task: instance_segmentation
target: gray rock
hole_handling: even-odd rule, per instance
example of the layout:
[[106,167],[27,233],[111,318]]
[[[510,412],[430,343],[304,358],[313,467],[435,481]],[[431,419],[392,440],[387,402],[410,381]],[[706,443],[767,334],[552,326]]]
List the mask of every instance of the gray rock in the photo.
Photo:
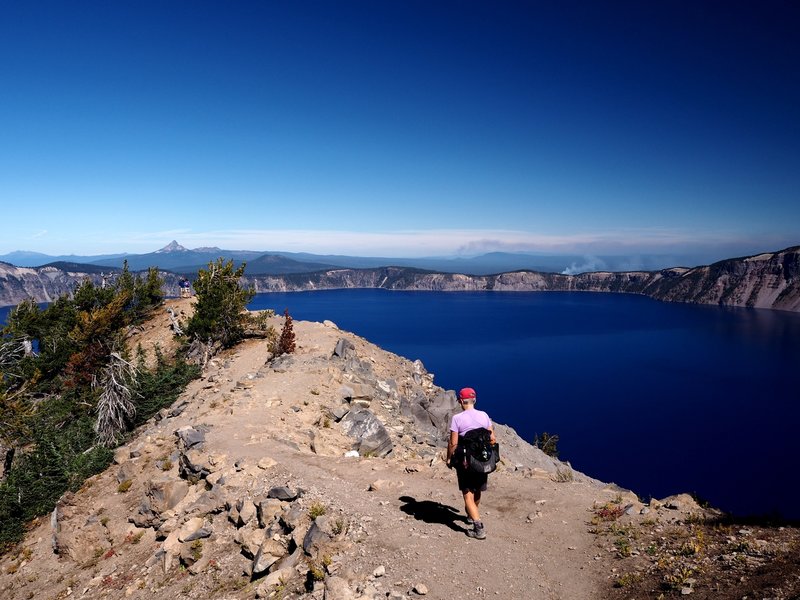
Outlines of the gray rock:
[[179,404],[173,407],[169,412],[168,416],[173,418],[181,415],[189,405],[189,401],[184,401]]
[[257,516],[260,528],[264,528],[269,527],[282,510],[282,504],[279,499],[272,498],[260,500],[257,505]]
[[327,410],[328,414],[335,422],[338,422],[349,412],[350,408],[343,404]]
[[449,428],[450,421],[453,414],[460,410],[455,394],[453,390],[441,390],[432,398],[428,399],[428,403],[425,407],[430,415],[434,424],[440,432],[446,432]]
[[353,344],[348,340],[344,338],[340,338],[337,343],[334,349],[333,353],[333,357],[346,358],[348,353],[355,353],[355,348]]
[[134,466],[130,462],[126,462],[121,465],[117,471],[116,478],[118,484],[120,484],[124,481],[129,480],[133,480],[135,472]]
[[147,484],[145,493],[150,505],[152,511],[159,514],[165,511],[173,508],[185,497],[189,490],[189,486],[186,481],[170,479],[161,479],[157,480],[150,480]]
[[212,514],[218,514],[225,510],[227,501],[225,491],[218,486],[214,486],[211,490],[206,491],[194,502],[187,508],[186,513],[203,515]]
[[316,519],[311,525],[304,538],[302,544],[303,551],[309,556],[313,556],[317,555],[324,545],[331,541],[331,537],[325,530],[325,524],[324,520],[328,517],[322,516]]
[[283,511],[280,520],[285,530],[291,531],[297,528],[297,527],[308,520],[308,513],[301,507],[295,504],[290,506],[288,509]]
[[299,564],[303,553],[302,549],[298,546],[291,554],[287,554],[276,563],[273,570],[293,569]]
[[288,354],[284,354],[272,360],[270,363],[271,368],[277,373],[286,373],[291,367],[294,363],[294,358]]
[[210,528],[206,527],[202,527],[198,529],[184,538],[183,539],[184,542],[191,542],[196,540],[201,539],[207,538],[211,536],[213,532]]
[[274,594],[276,586],[287,583],[296,574],[293,569],[284,569],[276,568],[271,572],[261,581],[256,589],[256,598],[268,598],[275,595]]
[[289,502],[293,501],[299,497],[299,493],[291,491],[288,487],[284,486],[277,486],[270,489],[267,494],[269,498],[274,498],[285,502]]
[[205,443],[205,431],[200,428],[195,428],[190,426],[186,426],[179,429],[175,432],[183,449],[188,449],[201,444]]
[[147,498],[144,498],[141,503],[136,513],[127,520],[138,528],[158,527],[162,524],[163,520],[159,519],[158,515],[152,508],[150,502]]
[[242,500],[237,506],[237,518],[235,522],[237,527],[242,527],[252,521],[256,516],[256,507],[250,500]]
[[286,554],[286,549],[283,545],[276,541],[271,539],[266,539],[261,545],[253,560],[252,575],[256,576],[267,571],[275,563]]
[[420,397],[425,397],[421,394],[412,398],[401,397],[399,406],[401,415],[412,419],[415,432],[420,432],[427,435],[435,435],[438,431],[428,411],[419,403]]
[[325,591],[324,600],[353,600],[357,597],[354,592],[350,587],[344,578],[336,576],[332,576],[325,579]]
[[262,544],[266,538],[263,530],[245,528],[236,532],[234,536],[234,542],[241,546],[241,551],[244,556],[248,558],[253,559],[258,552]]
[[211,470],[206,453],[196,448],[192,448],[181,452],[179,459],[179,472],[180,476],[186,479],[197,481],[206,477],[210,474]]
[[341,396],[352,405],[357,405],[367,407],[371,404],[375,389],[366,385],[354,384],[351,386],[342,386],[340,389]]
[[358,441],[358,451],[362,456],[369,453],[381,457],[388,455],[393,450],[393,445],[388,433],[383,424],[368,408],[354,407],[339,423],[346,434]]

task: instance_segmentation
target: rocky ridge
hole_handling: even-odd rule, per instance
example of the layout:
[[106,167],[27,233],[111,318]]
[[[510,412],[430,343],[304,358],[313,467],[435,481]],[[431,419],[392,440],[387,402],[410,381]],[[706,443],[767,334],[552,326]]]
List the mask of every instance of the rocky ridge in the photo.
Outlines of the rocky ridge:
[[[620,575],[618,542],[606,539],[591,523],[614,521],[614,534],[645,525],[657,536],[705,513],[688,497],[680,496],[644,505],[632,494],[589,478],[522,441],[511,428],[496,424],[503,459],[481,506],[489,537],[481,542],[464,536],[468,526],[453,474],[442,461],[446,428],[455,405],[453,392],[440,389],[422,364],[387,352],[329,323],[295,322],[297,353],[272,359],[264,341],[250,340],[209,362],[206,372],[169,408],[163,410],[116,452],[114,466],[87,481],[79,492],[64,496],[49,518],[36,522],[17,551],[0,558],[0,593],[7,600],[34,598],[149,598],[156,594],[179,598],[314,598],[319,600],[441,598],[593,598],[607,596]],[[166,321],[138,330],[129,342],[149,348],[162,341]],[[637,574],[661,562],[632,546],[636,557],[647,560]],[[168,308],[190,311],[189,300],[175,300]],[[691,592],[702,587],[685,575],[682,586]]]
[[[359,288],[380,288],[392,290],[457,291],[576,291],[632,293],[646,295],[662,301],[696,303],[800,311],[800,247],[793,247],[777,252],[721,261],[712,265],[690,268],[678,267],[659,271],[623,272],[594,272],[572,275],[519,271],[486,276],[429,272],[400,267],[388,267],[368,269],[333,269],[301,274],[245,276],[246,282],[258,292]],[[48,302],[60,294],[71,291],[87,276],[99,285],[102,275],[60,270],[54,267],[22,268],[0,263],[0,306],[16,304],[29,297],[39,302]],[[178,295],[179,275],[163,271],[166,294]]]

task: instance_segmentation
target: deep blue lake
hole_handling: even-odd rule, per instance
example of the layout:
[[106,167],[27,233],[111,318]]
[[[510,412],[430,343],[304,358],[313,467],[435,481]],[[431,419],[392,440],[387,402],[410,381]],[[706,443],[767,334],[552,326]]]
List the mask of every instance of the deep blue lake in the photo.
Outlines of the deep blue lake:
[[[632,489],[645,499],[689,491],[725,510],[742,515],[776,512],[800,519],[800,483],[794,473],[800,453],[800,387],[797,382],[800,362],[800,315],[785,312],[663,303],[635,295],[547,292],[543,293],[463,292],[393,292],[382,290],[340,290],[313,292],[258,294],[249,307],[288,310],[295,319],[321,321],[327,318],[392,352],[423,361],[438,385],[451,390],[467,386],[477,389],[479,404],[497,422],[510,425],[528,441],[543,431],[559,435],[560,457],[588,475]],[[1,323],[8,309],[0,309]]]
[[559,435],[560,456],[585,474],[632,489],[645,499],[686,491],[695,493],[713,505],[738,514],[762,514],[775,511],[800,519],[800,485],[794,471],[800,454],[800,385],[800,315],[785,312],[664,303],[636,295],[576,293],[478,293],[394,292],[382,290],[341,290],[312,292],[259,294],[250,308],[288,309],[296,320],[329,320],[393,352],[423,362],[440,386],[451,390],[467,386],[476,388],[480,405],[495,421],[513,426],[527,441],[543,431]]

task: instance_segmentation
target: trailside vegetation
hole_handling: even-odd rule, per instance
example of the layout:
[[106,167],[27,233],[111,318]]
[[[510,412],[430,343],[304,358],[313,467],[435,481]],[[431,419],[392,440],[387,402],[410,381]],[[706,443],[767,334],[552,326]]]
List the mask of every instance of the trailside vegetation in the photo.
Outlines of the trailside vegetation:
[[559,441],[559,436],[556,434],[550,434],[544,431],[541,435],[535,434],[533,442],[533,445],[549,456],[556,458],[559,456],[559,451],[557,446]]
[[214,262],[210,262],[207,269],[200,270],[194,284],[197,299],[194,312],[184,329],[189,339],[198,341],[210,347],[218,345],[224,348],[233,346],[244,337],[249,318],[245,308],[256,293],[250,288],[242,288],[241,281],[245,268],[245,263],[235,270],[233,261],[226,261],[221,258]]
[[278,343],[277,353],[278,355],[287,354],[295,353],[295,335],[293,331],[293,321],[287,309],[284,310],[284,323]]
[[193,314],[184,325],[180,323],[175,333],[186,338],[184,349],[188,360],[204,369],[210,358],[222,349],[231,347],[245,338],[259,338],[266,339],[270,348],[277,345],[278,336],[269,320],[275,315],[272,310],[250,313],[245,308],[255,294],[254,289],[242,286],[245,263],[235,270],[233,261],[226,261],[221,258],[209,263],[207,269],[201,269],[194,283],[196,298]]
[[148,370],[142,356],[132,360],[125,341],[129,330],[163,302],[163,283],[156,269],[150,269],[144,278],[130,273],[126,266],[113,285],[99,287],[86,280],[69,296],[62,296],[44,309],[32,301],[23,302],[10,312],[6,326],[0,331],[0,514],[0,553],[8,549],[22,537],[27,521],[51,511],[64,492],[78,490],[86,478],[105,469],[112,459],[114,445],[125,439],[128,433],[163,407],[171,404],[189,381],[198,375],[198,369],[177,358],[157,356],[156,367]]

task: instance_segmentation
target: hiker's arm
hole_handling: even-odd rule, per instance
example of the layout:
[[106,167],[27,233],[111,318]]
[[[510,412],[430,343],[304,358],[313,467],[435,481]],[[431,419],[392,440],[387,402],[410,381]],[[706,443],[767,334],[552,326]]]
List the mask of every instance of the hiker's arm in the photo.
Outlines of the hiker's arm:
[[497,442],[494,430],[492,425],[487,429],[489,429],[491,436],[491,442],[492,444],[496,444]]
[[458,433],[455,431],[451,431],[450,436],[448,441],[447,456],[447,462],[449,463],[454,453],[458,443]]

